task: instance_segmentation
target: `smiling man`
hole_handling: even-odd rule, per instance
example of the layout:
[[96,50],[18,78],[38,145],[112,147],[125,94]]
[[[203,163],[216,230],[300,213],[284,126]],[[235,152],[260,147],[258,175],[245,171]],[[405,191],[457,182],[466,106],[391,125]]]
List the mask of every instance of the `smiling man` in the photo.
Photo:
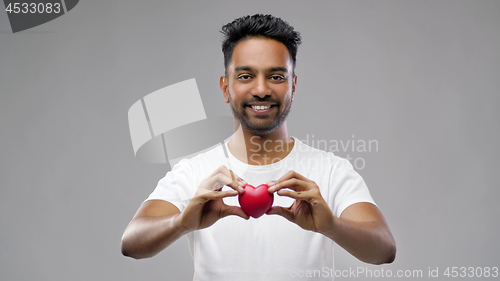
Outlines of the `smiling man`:
[[[268,15],[256,15],[240,18],[224,26],[222,31],[225,36],[222,48],[226,72],[220,79],[220,86],[226,103],[230,104],[235,120],[234,135],[227,143],[190,159],[181,160],[159,183],[156,188],[141,206],[125,231],[122,240],[122,253],[133,258],[144,258],[153,256],[187,233],[195,267],[195,280],[285,280],[314,277],[323,280],[334,280],[333,244],[336,243],[361,260],[373,264],[391,263],[394,259],[396,250],[394,239],[381,213],[375,204],[364,181],[348,161],[332,154],[310,147],[288,134],[286,120],[296,91],[297,77],[294,72],[297,48],[301,41],[299,33],[281,19]],[[268,192],[274,196],[274,206],[258,219],[251,219],[238,205],[238,195],[243,194],[246,183],[256,186],[265,183],[269,186]]]

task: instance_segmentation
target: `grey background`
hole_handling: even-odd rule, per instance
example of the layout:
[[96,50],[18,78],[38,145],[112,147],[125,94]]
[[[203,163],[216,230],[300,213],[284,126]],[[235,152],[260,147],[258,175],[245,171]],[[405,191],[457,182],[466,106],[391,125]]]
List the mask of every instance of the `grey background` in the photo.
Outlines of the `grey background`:
[[[397,259],[393,264],[375,268],[427,271],[439,267],[441,274],[447,266],[500,266],[498,184],[500,80],[500,1],[253,1],[183,2],[114,0],[110,1],[82,1],[69,13],[46,24],[12,35],[6,13],[0,11],[0,164],[0,279],[6,280],[190,280],[194,272],[185,237],[154,258],[137,261],[121,256],[120,239],[124,229],[142,201],[146,198],[166,171],[166,165],[144,164],[134,158],[128,129],[127,112],[130,106],[142,97],[162,87],[196,77],[207,115],[231,115],[217,84],[223,71],[219,31],[221,26],[239,16],[257,13],[271,13],[286,20],[302,33],[304,43],[299,48],[297,69],[298,87],[288,124],[291,134],[303,140],[308,133],[317,140],[378,140],[379,150],[370,152],[339,151],[340,156],[363,157],[367,166],[360,171],[388,222],[397,241]],[[339,248],[336,254],[337,269],[366,266]]]

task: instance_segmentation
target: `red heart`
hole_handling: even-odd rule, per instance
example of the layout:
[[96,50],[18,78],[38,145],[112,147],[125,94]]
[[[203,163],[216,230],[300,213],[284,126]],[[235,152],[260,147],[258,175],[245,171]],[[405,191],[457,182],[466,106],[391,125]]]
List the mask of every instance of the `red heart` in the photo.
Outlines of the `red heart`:
[[264,184],[260,185],[257,187],[247,184],[244,188],[244,193],[239,195],[238,199],[241,207],[248,215],[252,217],[257,218],[261,216],[269,210],[272,206],[274,198],[273,195],[268,192],[268,185]]

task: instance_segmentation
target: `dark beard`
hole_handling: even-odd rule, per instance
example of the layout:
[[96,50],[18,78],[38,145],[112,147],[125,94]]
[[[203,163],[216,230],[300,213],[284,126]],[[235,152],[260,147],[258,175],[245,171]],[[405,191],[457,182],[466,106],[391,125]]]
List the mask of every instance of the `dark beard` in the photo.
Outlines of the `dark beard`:
[[259,134],[267,133],[272,132],[281,126],[286,119],[291,109],[292,101],[290,101],[288,108],[277,116],[270,122],[263,124],[256,124],[255,122],[251,122],[249,117],[246,111],[246,105],[253,102],[271,102],[276,104],[277,109],[278,113],[281,106],[283,104],[279,101],[267,99],[252,100],[244,101],[239,105],[244,110],[240,112],[241,111],[236,110],[231,99],[231,95],[228,91],[231,109],[235,118],[237,119],[244,128],[254,133]]

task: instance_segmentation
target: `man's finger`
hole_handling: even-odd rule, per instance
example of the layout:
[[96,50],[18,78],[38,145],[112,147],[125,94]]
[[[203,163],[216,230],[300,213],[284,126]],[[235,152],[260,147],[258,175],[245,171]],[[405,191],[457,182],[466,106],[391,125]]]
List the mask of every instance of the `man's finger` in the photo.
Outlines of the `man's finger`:
[[214,190],[219,191],[224,187],[222,186],[227,186],[239,192],[239,193],[243,193],[244,191],[243,187],[239,183],[235,182],[230,178],[226,175],[222,173],[219,173],[208,179],[208,187],[210,190]]
[[241,182],[245,185],[246,183],[245,181],[231,170],[229,170],[231,177],[234,180],[232,181]]
[[307,181],[308,179],[300,174],[292,170],[291,170],[285,174],[279,179],[276,181],[279,182],[285,181],[289,179],[296,178],[300,180]]
[[278,206],[273,206],[273,207],[265,213],[268,215],[279,215],[287,219],[288,220],[293,222],[293,212],[287,208],[285,208]]
[[231,177],[236,184],[237,182],[239,192],[242,193],[244,192],[244,188],[247,184],[247,182],[245,181],[237,175],[231,170],[229,170],[231,174]]
[[235,196],[239,194],[238,191],[234,190],[229,190],[225,191],[213,191],[205,194],[201,196],[203,198],[207,200],[214,200],[232,196]]
[[[232,180],[224,182],[224,184],[229,186],[236,190],[237,190],[241,193],[245,192],[244,191],[243,188],[247,183],[241,178],[231,170],[226,167],[224,165],[219,167],[218,172],[219,170],[219,174],[222,174],[226,176]],[[233,182],[237,184],[235,185],[231,184],[231,182]],[[238,186],[240,187],[242,188],[238,188]]]
[[296,178],[292,178],[278,183],[276,183],[267,190],[271,193],[275,192],[284,188],[286,188],[298,191],[304,191],[309,189],[308,187],[308,183],[302,180]]
[[237,182],[231,179],[228,175],[222,174],[218,174],[216,177],[220,182],[229,187],[241,193],[244,191],[242,186]]
[[[243,181],[244,183],[244,180],[242,179],[231,170],[226,167],[227,166],[221,165],[223,166],[218,167],[214,173],[213,172],[212,176],[216,174],[221,173],[225,175],[230,178],[231,178],[232,181],[237,181],[235,182]],[[246,182],[245,183],[246,185]]]
[[312,199],[313,197],[313,196],[310,192],[304,191],[305,192],[299,191],[298,192],[290,190],[286,190],[282,189],[284,190],[280,190],[276,193],[280,196],[284,196],[292,198],[298,200],[308,201]]
[[238,216],[246,220],[250,219],[249,215],[244,212],[241,208],[236,206],[232,206],[224,205],[223,213],[225,217],[226,216],[233,215]]
[[222,165],[220,166],[213,171],[208,177],[209,178],[210,178],[220,173],[222,173],[226,174],[226,171],[230,171],[229,170],[226,166]]
[[244,180],[240,178],[240,177],[230,170],[224,165],[221,165],[210,174],[207,178],[210,178],[214,177],[219,174],[223,174],[227,176],[229,178],[231,178],[231,181],[243,181],[244,183]]

